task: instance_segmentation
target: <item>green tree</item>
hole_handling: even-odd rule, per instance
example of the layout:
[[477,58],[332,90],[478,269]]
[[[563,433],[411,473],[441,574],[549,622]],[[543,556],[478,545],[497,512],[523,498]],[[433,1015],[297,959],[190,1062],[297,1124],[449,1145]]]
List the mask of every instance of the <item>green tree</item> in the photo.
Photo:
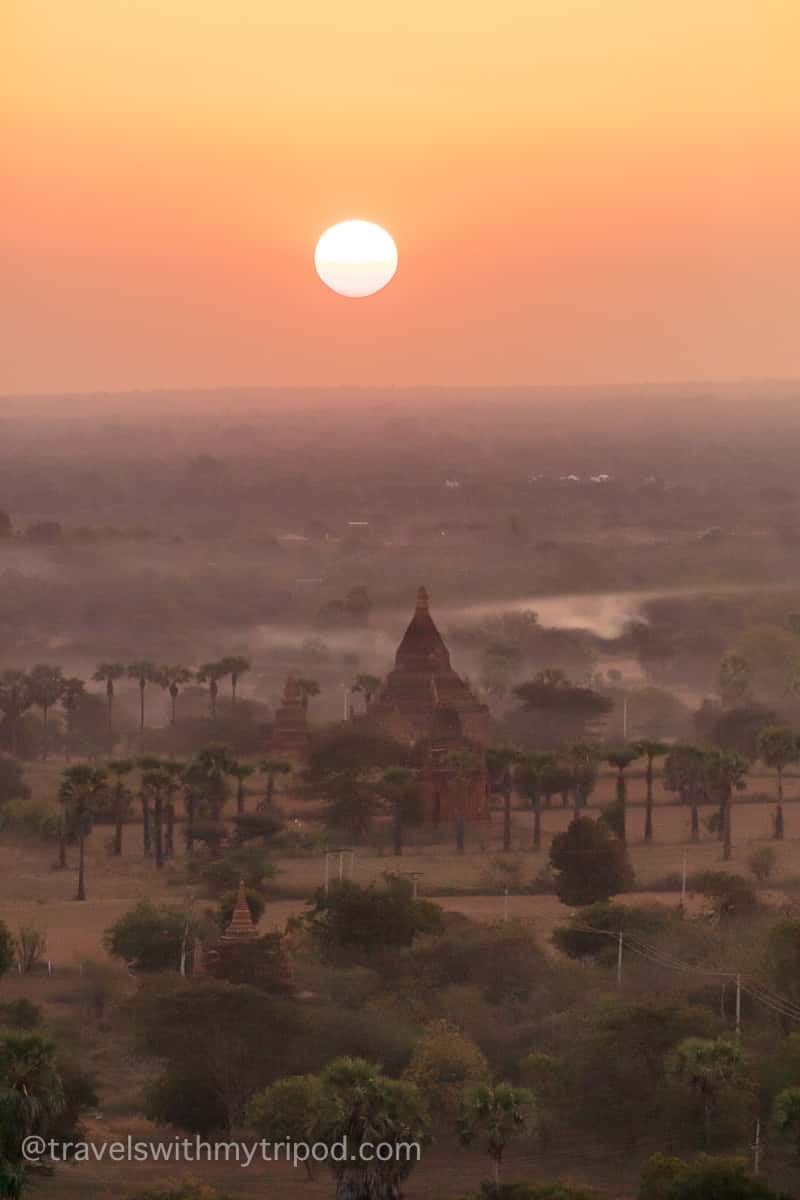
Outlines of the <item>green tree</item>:
[[59,790],[59,799],[66,817],[67,824],[77,838],[79,847],[79,865],[77,895],[76,900],[86,901],[85,870],[85,840],[91,830],[95,814],[108,794],[107,775],[105,770],[85,765],[77,765],[64,769]]
[[784,1089],[776,1096],[772,1111],[772,1123],[781,1136],[793,1139],[796,1159],[800,1159],[800,1087],[793,1086]]
[[691,831],[692,840],[698,840],[700,831],[699,816],[699,804],[705,796],[706,782],[706,766],[705,753],[702,747],[686,742],[673,744],[666,757],[664,767],[664,785],[667,790],[679,793],[682,802],[690,807]]
[[767,766],[776,770],[777,780],[777,802],[774,825],[774,837],[781,841],[784,835],[783,790],[783,779],[785,768],[800,757],[800,747],[797,736],[790,726],[780,725],[765,727],[759,738],[759,757]]
[[535,1098],[529,1090],[502,1082],[495,1084],[485,1083],[468,1089],[463,1099],[457,1125],[461,1139],[466,1145],[480,1137],[485,1139],[486,1150],[493,1163],[495,1188],[499,1187],[502,1161],[509,1142],[516,1136],[528,1132],[534,1123],[535,1115]]
[[682,1084],[700,1098],[702,1109],[704,1142],[707,1148],[711,1138],[713,1114],[724,1094],[740,1092],[746,1088],[747,1082],[741,1048],[735,1043],[723,1038],[712,1039],[695,1037],[690,1037],[683,1040],[676,1049],[669,1064],[670,1073],[677,1082]]
[[112,856],[121,856],[123,848],[123,831],[125,820],[129,812],[133,794],[125,781],[126,777],[134,770],[135,764],[133,760],[128,758],[111,758],[106,764],[106,770],[115,778],[111,790],[111,796],[114,825],[114,834],[112,846]]
[[11,801],[19,799],[29,799],[31,792],[30,788],[25,781],[25,777],[22,765],[18,760],[9,756],[0,755],[0,810]]
[[530,799],[534,816],[532,843],[534,851],[541,849],[541,811],[543,797],[548,807],[553,795],[567,783],[563,768],[553,753],[540,751],[524,755],[515,769],[515,784],[522,795]]
[[274,798],[275,778],[279,775],[287,775],[292,772],[293,767],[290,761],[273,757],[268,757],[260,761],[258,768],[259,772],[266,776],[266,787],[264,799],[264,805],[271,808]]
[[316,781],[315,790],[324,803],[323,815],[326,824],[333,830],[345,831],[354,846],[361,844],[381,806],[380,784],[381,774],[373,769],[360,770],[351,768],[343,771],[330,771]]
[[537,674],[534,679],[513,688],[514,695],[521,701],[522,709],[516,723],[525,734],[524,743],[532,748],[551,750],[563,744],[595,736],[602,720],[614,709],[613,701],[588,687],[572,684],[562,670],[546,669]]
[[311,678],[296,678],[296,684],[302,696],[303,704],[307,707],[310,700],[319,695],[321,690],[318,682]]
[[514,747],[502,746],[487,750],[487,766],[491,785],[500,792],[503,798],[503,852],[510,852],[512,848],[512,803],[515,775],[514,769],[523,760],[521,755]]
[[456,1120],[465,1088],[489,1082],[491,1075],[490,1064],[478,1046],[449,1021],[440,1019],[427,1024],[415,1044],[411,1060],[403,1077],[414,1084],[425,1098],[436,1123],[451,1125]]
[[127,666],[126,671],[127,677],[136,680],[139,690],[140,701],[139,706],[140,713],[139,720],[140,743],[144,741],[145,715],[145,694],[148,683],[158,683],[158,670],[153,662],[146,660],[137,660]]
[[441,926],[442,910],[428,900],[414,899],[412,885],[408,879],[396,876],[387,876],[382,886],[374,884],[364,887],[348,879],[332,883],[327,890],[319,889],[311,901],[311,911],[306,918],[307,927],[325,957],[343,950],[369,957],[411,945],[418,934],[436,932]]
[[14,669],[5,669],[0,674],[0,710],[4,718],[3,724],[10,752],[14,757],[18,753],[20,729],[22,718],[33,702],[29,676],[25,672]]
[[749,699],[752,691],[753,673],[749,661],[741,655],[736,653],[727,653],[720,664],[718,680],[720,693],[725,704],[731,706],[739,704]]
[[561,756],[570,776],[570,783],[574,798],[575,816],[579,816],[582,809],[587,807],[590,796],[596,784],[601,756],[600,748],[596,744],[587,742],[574,742],[565,747]]
[[199,669],[196,674],[197,681],[201,683],[207,683],[209,688],[210,715],[212,720],[216,720],[217,713],[216,706],[219,688],[219,680],[225,677],[227,672],[222,661],[218,660],[205,663]]
[[188,668],[178,665],[166,665],[157,669],[156,676],[156,681],[163,690],[167,691],[170,697],[171,712],[170,719],[172,725],[176,725],[177,709],[177,701],[182,687],[191,682],[194,677],[193,672]]
[[[294,1075],[280,1079],[264,1090],[255,1094],[249,1102],[245,1114],[245,1121],[261,1138],[273,1142],[310,1143],[313,1139],[315,1128],[319,1120],[320,1096],[321,1083],[318,1077],[313,1075]],[[313,1164],[307,1159],[305,1165],[308,1178],[314,1178]]]
[[744,790],[746,777],[749,767],[748,759],[735,751],[726,751],[713,748],[705,754],[705,774],[707,790],[719,798],[719,835],[723,843],[723,857],[727,862],[732,856],[732,790]]
[[351,688],[351,692],[363,695],[366,708],[368,711],[373,699],[381,687],[382,681],[381,677],[366,673],[358,674]]
[[50,710],[60,700],[64,685],[64,676],[61,667],[43,664],[39,664],[32,669],[28,677],[30,693],[33,704],[42,710],[42,746],[41,751],[42,759],[46,760],[49,748],[49,737],[48,718]]
[[480,760],[476,752],[471,750],[456,750],[446,753],[444,760],[444,765],[454,781],[456,789],[455,819],[456,839],[456,849],[459,854],[464,854],[465,850],[466,811],[465,804],[465,788],[468,783],[473,780],[481,768]]
[[[104,946],[109,954],[142,971],[178,971],[187,933],[187,913],[176,906],[156,905],[146,899],[121,916],[104,934]],[[195,922],[189,920],[189,936],[191,941],[196,931]]]
[[94,682],[104,683],[106,696],[108,749],[110,754],[113,750],[114,742],[113,711],[115,691],[115,682],[126,675],[126,668],[122,663],[102,662],[97,667],[92,677]]
[[[144,1114],[149,1120],[162,1125],[168,1124],[204,1136],[226,1129],[229,1120],[227,1109],[214,1083],[200,1074],[180,1074],[169,1070],[149,1084],[145,1090],[144,1105]],[[212,1196],[206,1195],[197,1200],[212,1200]]]
[[416,815],[419,792],[419,772],[410,768],[398,766],[386,769],[381,776],[379,787],[391,810],[393,831],[393,849],[395,856],[402,856],[403,852],[405,824]]
[[55,1060],[54,1044],[39,1032],[0,1030],[0,1194],[12,1198],[19,1196],[25,1180],[26,1170],[22,1155],[22,1143],[26,1137],[35,1134],[46,1136],[53,1122],[64,1107],[64,1088]]
[[617,770],[615,804],[616,813],[615,832],[625,846],[627,840],[627,782],[625,778],[625,770],[640,756],[638,749],[634,746],[624,746],[610,749],[605,753],[606,761]]
[[245,810],[245,798],[246,794],[245,787],[246,780],[256,773],[257,768],[253,765],[234,761],[229,766],[228,773],[237,780],[236,793],[236,812],[237,816],[242,816]]
[[749,1174],[747,1161],[743,1159],[702,1155],[690,1162],[657,1154],[645,1163],[642,1173],[638,1200],[791,1200],[787,1194],[774,1192],[764,1181]]
[[227,656],[222,659],[220,664],[223,669],[223,676],[230,677],[231,683],[231,693],[232,705],[236,705],[238,684],[242,675],[246,673],[251,667],[251,663],[248,658],[241,656]]
[[623,845],[604,823],[585,817],[575,817],[565,832],[555,836],[551,844],[550,857],[551,864],[556,873],[556,891],[562,902],[571,905],[585,905],[608,899],[613,895],[628,890],[633,883],[633,873]]
[[646,799],[644,840],[646,844],[652,843],[653,835],[653,813],[654,797],[653,793],[654,777],[654,760],[667,754],[669,748],[666,743],[655,739],[645,738],[637,740],[634,744],[638,757],[646,758]]
[[65,738],[65,754],[66,762],[70,761],[75,731],[76,719],[81,705],[86,699],[85,685],[83,680],[77,677],[69,677],[64,680],[60,701],[61,706],[64,712],[66,729]]
[[[314,1131],[315,1139],[330,1146],[346,1138],[350,1151],[347,1162],[332,1163],[336,1184],[336,1200],[400,1200],[402,1181],[411,1173],[417,1157],[408,1153],[409,1144],[424,1145],[429,1141],[429,1118],[423,1101],[413,1084],[383,1076],[376,1065],[359,1058],[339,1058],[328,1064],[320,1075],[318,1117]],[[394,1153],[380,1161],[361,1159],[360,1147],[380,1144],[385,1148],[395,1147]]]

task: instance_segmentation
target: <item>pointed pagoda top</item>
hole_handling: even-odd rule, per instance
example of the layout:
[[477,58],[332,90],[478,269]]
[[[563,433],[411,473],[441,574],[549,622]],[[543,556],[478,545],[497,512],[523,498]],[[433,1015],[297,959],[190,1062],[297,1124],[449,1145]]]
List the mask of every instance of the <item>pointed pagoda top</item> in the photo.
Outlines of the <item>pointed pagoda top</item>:
[[396,665],[416,670],[447,669],[450,665],[449,652],[429,612],[429,594],[423,586],[418,590],[415,612],[396,653]]
[[252,918],[247,900],[246,891],[244,880],[240,880],[236,902],[234,907],[231,921],[222,936],[221,941],[243,941],[257,939],[258,933]]

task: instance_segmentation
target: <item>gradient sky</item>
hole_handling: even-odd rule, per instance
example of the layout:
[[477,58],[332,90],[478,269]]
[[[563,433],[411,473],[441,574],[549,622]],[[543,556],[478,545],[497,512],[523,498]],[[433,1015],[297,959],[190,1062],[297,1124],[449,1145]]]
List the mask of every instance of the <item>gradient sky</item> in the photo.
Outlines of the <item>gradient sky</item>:
[[[22,392],[261,384],[526,383],[800,377],[800,4],[795,0],[0,0],[0,392]],[[385,224],[399,245],[399,273],[384,293],[360,302],[336,297],[314,276],[313,246],[328,224],[356,216]]]

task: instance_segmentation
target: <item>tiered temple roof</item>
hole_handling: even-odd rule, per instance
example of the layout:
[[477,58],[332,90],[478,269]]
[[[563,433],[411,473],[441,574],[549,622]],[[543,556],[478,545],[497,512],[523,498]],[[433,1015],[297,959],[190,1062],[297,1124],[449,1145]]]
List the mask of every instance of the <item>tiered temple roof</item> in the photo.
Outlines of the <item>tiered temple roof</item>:
[[242,879],[239,885],[238,893],[231,920],[220,939],[223,942],[239,942],[255,940],[258,936],[258,932],[253,920],[247,900],[245,885]]
[[443,709],[455,711],[458,715],[465,739],[484,745],[488,739],[488,708],[478,700],[467,682],[458,675],[451,665],[449,652],[431,616],[428,593],[422,586],[418,592],[415,612],[396,652],[395,665],[369,711],[369,719],[391,736],[407,742],[430,739],[435,723],[435,715]]
[[304,766],[309,759],[310,743],[307,719],[307,706],[303,694],[294,677],[291,673],[287,678],[282,699],[275,715],[270,743],[270,753]]

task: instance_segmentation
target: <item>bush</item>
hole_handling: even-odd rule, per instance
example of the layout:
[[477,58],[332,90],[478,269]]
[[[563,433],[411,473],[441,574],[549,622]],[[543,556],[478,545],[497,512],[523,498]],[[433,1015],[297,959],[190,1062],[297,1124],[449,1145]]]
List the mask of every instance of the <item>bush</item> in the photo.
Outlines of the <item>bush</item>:
[[168,1071],[148,1086],[145,1093],[144,1106],[145,1117],[159,1124],[167,1124],[201,1135],[206,1135],[228,1128],[228,1112],[214,1083],[201,1076],[183,1076],[174,1072]]
[[4,922],[0,919],[0,977],[7,972],[13,964],[15,959],[14,942],[10,931]]
[[46,933],[31,926],[21,925],[14,938],[14,957],[20,972],[26,974],[36,966],[43,956],[46,950]]
[[[104,945],[111,956],[125,961],[144,971],[179,970],[182,944],[187,932],[187,918],[185,913],[176,908],[155,905],[149,901],[141,901],[136,907],[121,917],[104,933]],[[193,940],[193,930],[190,924],[187,941],[189,950]]]
[[255,845],[247,845],[224,851],[200,850],[191,855],[187,863],[187,869],[191,880],[203,884],[209,896],[224,897],[227,893],[236,892],[242,879],[249,890],[263,893],[275,875],[275,869],[264,849]]
[[709,902],[716,917],[723,919],[752,915],[758,909],[758,898],[752,885],[741,876],[725,871],[705,871],[689,877],[689,890],[703,895]]
[[575,911],[570,924],[558,927],[553,932],[551,940],[556,947],[571,958],[581,959],[589,957],[603,961],[615,961],[617,954],[616,942],[612,938],[601,933],[586,932],[582,927],[588,927],[614,934],[628,932],[650,937],[664,929],[670,921],[670,915],[663,905],[630,906],[608,902],[599,902]]
[[437,1020],[428,1025],[415,1045],[411,1061],[403,1077],[415,1084],[424,1098],[435,1120],[452,1124],[458,1112],[463,1090],[489,1080],[491,1076],[490,1064],[477,1045],[459,1031],[457,1027],[445,1020]]
[[6,831],[52,843],[57,840],[59,831],[59,815],[47,801],[28,798],[15,798],[7,802],[0,810],[0,830]]
[[30,788],[25,782],[22,764],[15,758],[5,754],[0,754],[0,809],[4,808],[12,800],[27,800],[30,796]]
[[787,1194],[774,1192],[767,1184],[749,1174],[747,1162],[743,1159],[702,1155],[689,1162],[657,1153],[645,1164],[641,1178],[638,1200],[791,1200]]
[[560,901],[570,905],[585,905],[608,899],[613,895],[630,890],[634,876],[623,844],[603,822],[584,817],[575,818],[564,833],[554,836],[551,846],[550,859],[556,873],[556,888]]
[[370,956],[380,952],[410,946],[417,934],[433,932],[441,927],[442,910],[431,901],[414,899],[410,880],[386,875],[385,886],[370,885],[365,887],[348,880],[333,883],[327,893],[319,888],[313,901],[312,913],[306,918],[308,928],[324,954],[345,950]]
[[748,857],[748,865],[751,872],[757,882],[762,884],[766,882],[774,871],[777,859],[777,854],[774,848],[770,846],[761,846],[754,849]]
[[28,999],[23,997],[0,1005],[0,1024],[2,1024],[20,1029],[34,1029],[42,1024],[42,1013],[40,1008]]

